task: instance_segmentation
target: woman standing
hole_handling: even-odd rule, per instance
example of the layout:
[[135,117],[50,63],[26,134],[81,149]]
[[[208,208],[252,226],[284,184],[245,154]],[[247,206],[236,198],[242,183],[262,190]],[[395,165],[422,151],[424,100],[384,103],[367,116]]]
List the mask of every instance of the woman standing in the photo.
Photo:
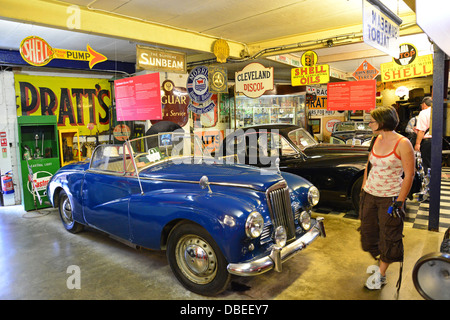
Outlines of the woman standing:
[[[413,147],[408,139],[394,131],[399,122],[398,114],[393,107],[379,107],[371,112],[371,119],[369,123],[374,135],[378,135],[369,154],[369,159],[364,176],[361,199],[360,217],[361,221],[361,242],[363,250],[369,252],[375,259],[379,259],[379,266],[372,266],[368,268],[368,272],[374,272],[366,281],[366,286],[370,289],[381,289],[382,285],[386,284],[386,270],[392,262],[403,262],[403,245],[402,238],[404,213],[404,203],[412,185],[415,171],[415,159]],[[399,283],[402,278],[400,273]]]

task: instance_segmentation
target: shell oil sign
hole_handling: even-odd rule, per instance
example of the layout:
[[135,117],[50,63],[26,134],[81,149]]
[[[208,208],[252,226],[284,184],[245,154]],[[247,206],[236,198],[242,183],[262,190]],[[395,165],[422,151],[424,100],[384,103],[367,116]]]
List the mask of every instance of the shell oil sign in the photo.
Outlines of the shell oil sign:
[[329,66],[325,64],[321,65],[317,65],[318,58],[317,54],[313,51],[306,51],[301,58],[301,62],[303,67],[291,69],[291,86],[297,86],[312,85],[317,84],[328,83],[330,78],[329,75]]
[[39,37],[35,36],[31,36],[26,38],[22,40],[20,47],[20,53],[23,59],[28,63],[34,66],[43,66],[47,64],[51,61],[53,57],[53,53],[52,49],[45,40]]
[[23,59],[29,64],[35,66],[45,66],[53,59],[60,59],[82,61],[88,61],[90,70],[96,64],[108,60],[105,56],[97,52],[87,45],[87,51],[71,50],[53,48],[42,38],[35,36],[29,36],[22,40],[20,47],[20,53]]

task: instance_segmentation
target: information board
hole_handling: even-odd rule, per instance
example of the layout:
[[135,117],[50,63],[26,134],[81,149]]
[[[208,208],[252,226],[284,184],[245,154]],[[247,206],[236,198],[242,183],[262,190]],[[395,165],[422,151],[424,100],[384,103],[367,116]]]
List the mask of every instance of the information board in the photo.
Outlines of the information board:
[[162,120],[161,90],[160,89],[160,78],[159,73],[152,73],[114,81],[115,91],[117,121],[155,120]]
[[363,80],[359,81],[341,82],[332,83],[328,83],[327,88],[327,110],[371,110],[375,108],[376,104],[376,80]]

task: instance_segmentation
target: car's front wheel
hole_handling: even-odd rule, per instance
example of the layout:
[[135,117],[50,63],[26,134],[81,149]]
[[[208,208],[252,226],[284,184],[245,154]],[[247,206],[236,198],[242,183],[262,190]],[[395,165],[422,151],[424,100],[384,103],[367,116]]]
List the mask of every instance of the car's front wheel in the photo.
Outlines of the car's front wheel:
[[80,224],[73,219],[72,204],[69,197],[68,196],[64,190],[61,190],[60,194],[59,195],[59,203],[58,207],[60,216],[65,229],[72,233],[77,233],[83,230],[84,226]]
[[224,256],[214,240],[205,229],[195,224],[189,223],[183,223],[175,228],[171,233],[168,240],[167,249],[167,257],[171,268],[176,277],[188,290],[202,295],[211,296],[219,293],[226,289],[231,277],[227,270],[227,262]]

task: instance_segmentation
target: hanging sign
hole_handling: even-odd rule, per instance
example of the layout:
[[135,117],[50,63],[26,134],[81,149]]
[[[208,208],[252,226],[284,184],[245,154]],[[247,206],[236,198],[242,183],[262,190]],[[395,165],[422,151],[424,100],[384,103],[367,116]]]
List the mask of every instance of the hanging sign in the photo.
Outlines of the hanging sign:
[[394,57],[397,58],[399,52],[398,48],[399,42],[399,28],[402,22],[403,21],[399,18],[380,2],[377,0],[363,0],[363,39],[365,43]]
[[262,64],[258,63],[251,63],[242,70],[235,73],[235,80],[236,82],[235,89],[237,93],[242,93],[246,96],[250,98],[256,98],[262,96],[266,91],[274,89],[274,71],[273,67],[266,68]]
[[114,82],[116,106],[117,121],[155,120],[162,120],[162,115],[160,81],[159,73],[155,73],[147,74],[123,79],[115,80]]
[[320,84],[329,82],[329,75],[330,73],[328,65],[316,65],[318,58],[317,54],[313,51],[306,51],[301,58],[301,62],[303,67],[291,69],[291,86],[300,86]]
[[[184,127],[188,121],[188,117],[189,115],[188,110],[189,98],[186,92],[181,90],[181,88],[177,88],[171,80],[165,80],[162,84],[161,88],[164,93],[161,98],[162,106],[163,121],[170,121],[177,124],[181,127]],[[152,121],[152,125],[158,122],[156,121]]]
[[327,110],[371,110],[375,108],[376,104],[376,80],[363,80],[359,81],[327,83]]
[[227,71],[226,68],[222,67],[212,66],[214,67],[209,67],[208,74],[209,72],[209,88],[212,93],[228,93],[227,75]]
[[302,55],[301,59],[301,63],[303,67],[313,66],[317,64],[318,58],[317,54],[313,51],[307,51]]
[[34,66],[43,66],[49,63],[53,59],[61,59],[83,61],[88,61],[91,69],[96,64],[108,60],[105,56],[93,50],[88,43],[87,47],[87,51],[83,51],[53,48],[42,38],[35,36],[30,36],[22,40],[20,47],[20,53],[23,59],[28,63]]
[[217,61],[221,63],[226,63],[228,56],[229,58],[230,50],[228,44],[225,40],[221,39],[215,41],[213,48],[213,52],[216,57]]
[[300,86],[318,84],[328,83],[330,78],[329,75],[329,65],[316,65],[314,66],[298,68],[291,69],[291,82],[292,86]]
[[376,78],[376,77],[379,73],[379,71],[368,62],[365,59],[364,62],[356,69],[352,75],[355,79],[359,81],[362,80],[372,80]]
[[137,58],[137,68],[140,69],[168,72],[175,72],[186,73],[186,54],[184,53],[164,50],[153,49],[153,48],[138,45],[136,46]]
[[414,45],[407,43],[405,43],[400,45],[399,49],[399,56],[397,60],[397,58],[393,58],[394,62],[398,64],[399,65],[407,65],[413,63],[415,59],[418,55],[417,50],[414,46]]
[[394,58],[392,62],[380,64],[382,82],[396,81],[401,80],[418,77],[428,76],[433,74],[433,57],[431,54],[423,56],[418,56],[416,48],[411,44],[401,44],[399,47],[399,55],[398,60]]
[[191,100],[187,108],[195,113],[200,114],[206,113],[214,109],[216,105],[211,101],[212,93],[209,89],[209,71],[208,67],[202,66],[198,66],[193,69],[189,74],[186,86],[190,100]]

